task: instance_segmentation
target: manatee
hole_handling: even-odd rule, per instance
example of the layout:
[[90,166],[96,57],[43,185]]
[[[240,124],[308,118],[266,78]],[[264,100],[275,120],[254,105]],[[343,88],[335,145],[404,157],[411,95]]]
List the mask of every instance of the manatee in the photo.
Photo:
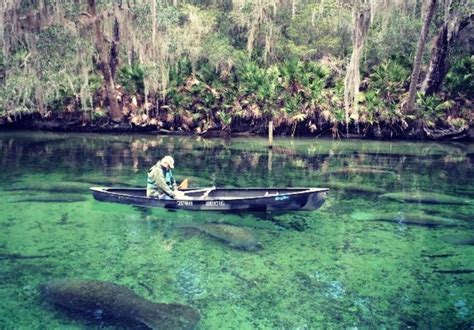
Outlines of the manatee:
[[389,193],[381,195],[378,197],[405,202],[414,203],[439,204],[449,204],[462,205],[471,204],[471,202],[465,199],[454,196],[447,195],[438,193],[425,192],[421,191],[413,191],[409,192],[401,192]]
[[13,253],[14,254],[0,254],[0,260],[5,259],[3,260],[8,260],[27,259],[48,258],[51,256],[47,255],[25,255]]
[[74,193],[87,192],[91,185],[85,183],[79,182],[68,182],[62,181],[64,182],[44,183],[35,182],[27,183],[21,183],[15,184],[6,189],[8,191],[40,191],[51,192]]
[[454,245],[474,245],[474,237],[473,235],[469,235],[465,234],[467,235],[446,235],[441,237],[441,240],[447,243]]
[[198,311],[186,305],[174,304],[154,303],[143,298],[125,286],[119,285],[104,281],[69,279],[60,279],[51,281],[40,285],[40,291],[43,297],[53,303],[71,309],[88,313],[92,313],[141,323],[152,329],[193,329],[196,325],[200,318]]
[[474,269],[437,269],[439,270],[434,270],[434,272],[445,274],[469,274],[474,273]]
[[258,242],[252,232],[244,228],[229,224],[221,223],[208,222],[200,225],[184,225],[180,227],[186,229],[186,228],[193,229],[206,234],[214,238],[223,242],[229,246],[234,248],[241,249],[249,251],[254,251],[262,248],[261,242]]
[[392,171],[375,168],[363,167],[345,167],[347,168],[342,168],[329,171],[324,173],[325,174],[367,174],[384,175],[388,175],[396,177],[397,175],[396,173]]
[[386,190],[382,188],[380,188],[364,185],[360,185],[355,183],[345,182],[336,182],[332,181],[334,182],[326,182],[324,185],[330,188],[344,190],[349,191],[353,191],[367,193],[382,194],[386,192]]
[[73,194],[59,194],[57,195],[50,195],[28,196],[11,199],[10,202],[15,203],[31,202],[52,203],[67,203],[87,201],[87,198],[81,195]]
[[74,179],[76,183],[81,184],[86,184],[88,188],[91,186],[101,186],[105,185],[105,186],[128,187],[135,187],[143,184],[143,182],[139,182],[138,180],[134,180],[129,178],[113,177],[109,177],[105,176],[87,176],[76,178]]
[[390,222],[394,222],[402,224],[408,224],[424,226],[432,227],[435,226],[451,226],[460,225],[459,221],[453,219],[430,215],[423,213],[416,212],[410,213],[387,213],[375,214],[360,212],[356,212],[351,215],[352,219],[360,220],[383,221]]

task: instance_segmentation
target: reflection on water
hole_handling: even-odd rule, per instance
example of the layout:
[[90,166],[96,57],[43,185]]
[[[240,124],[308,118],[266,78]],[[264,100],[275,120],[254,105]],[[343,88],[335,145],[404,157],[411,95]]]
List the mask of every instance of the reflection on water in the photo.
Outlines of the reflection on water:
[[[57,327],[81,328],[91,326],[118,328],[128,326],[116,321],[95,322],[61,310],[41,299],[36,286],[49,280],[64,277],[105,281],[126,286],[152,302],[185,304],[198,310],[202,316],[198,328],[398,328],[469,328],[474,325],[473,254],[474,148],[473,144],[312,140],[276,140],[274,149],[269,152],[263,139],[206,140],[187,137],[59,134],[4,132],[0,134],[0,278],[0,328]],[[326,203],[318,211],[272,214],[169,211],[98,202],[91,198],[88,187],[93,185],[124,186],[145,186],[146,170],[165,154],[172,154],[176,160],[175,176],[180,180],[188,178],[192,186],[292,186],[331,187]],[[224,223],[240,227],[238,234],[257,238],[263,248],[247,250],[223,243],[221,233],[210,233],[202,228],[207,223]],[[201,229],[192,233],[182,228]]]

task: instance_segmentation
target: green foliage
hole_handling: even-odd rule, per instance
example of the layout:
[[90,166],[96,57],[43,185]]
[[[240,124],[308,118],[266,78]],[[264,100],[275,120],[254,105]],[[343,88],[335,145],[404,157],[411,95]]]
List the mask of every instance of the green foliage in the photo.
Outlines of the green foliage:
[[235,49],[231,44],[229,39],[225,36],[218,34],[213,34],[205,39],[203,48],[205,56],[209,64],[213,67],[215,72],[218,73],[221,79],[225,79],[229,78],[231,74],[234,67],[238,61],[239,57],[242,57],[242,52]]
[[421,93],[417,93],[417,97],[416,104],[417,104],[416,113],[417,118],[429,127],[433,127],[436,123],[436,121],[444,117],[445,115],[445,110],[448,110],[454,107],[454,102],[450,100],[444,101],[435,95],[427,96]]
[[160,9],[157,14],[157,23],[161,26],[171,26],[180,24],[180,23],[184,18],[184,16],[182,12],[180,12],[178,8],[174,6],[165,6],[164,8],[160,8]]
[[450,93],[457,93],[466,95],[468,98],[472,99],[474,96],[474,56],[467,56],[454,60],[452,65],[445,78],[445,85],[447,89]]
[[302,58],[307,60],[319,58],[323,56],[347,56],[348,50],[346,45],[350,43],[351,33],[351,12],[350,8],[342,6],[336,1],[325,1],[320,4],[316,2],[300,3],[300,7],[294,18],[290,19],[292,14],[290,9],[287,13],[286,20],[284,23],[288,24],[286,32],[287,39],[282,39],[278,46],[278,58],[282,60],[294,57]]
[[292,115],[299,112],[302,108],[303,98],[300,94],[297,94],[293,96],[288,96],[284,97],[283,101],[284,107],[284,112],[288,115]]
[[3,115],[10,113],[16,113],[31,112],[35,111],[35,92],[36,78],[20,72],[10,77],[0,89],[0,109]]
[[[99,0],[97,4],[108,52],[112,26],[116,16],[120,25],[119,65],[116,80],[128,96],[136,95],[140,105],[146,89],[149,102],[159,102],[148,115],[153,119],[178,125],[183,123],[190,129],[197,126],[203,129],[219,122],[226,128],[235,123],[232,119],[239,115],[257,125],[272,117],[276,123],[296,127],[297,123],[305,122],[310,126],[331,124],[334,133],[345,121],[343,76],[351,46],[353,2],[335,0],[278,2],[252,1],[236,2],[184,0],[175,5],[168,1],[133,1],[117,10],[116,3]],[[86,3],[46,1],[40,14],[37,2],[22,1],[18,9],[26,22],[39,14],[44,15],[26,31],[5,30],[19,34],[10,37],[9,55],[0,58],[0,72],[6,75],[0,78],[0,106],[3,111],[34,111],[40,104],[48,110],[71,111],[74,107],[103,108],[103,112],[90,116],[106,115],[102,75],[93,59],[97,57],[93,30],[84,12]],[[369,124],[402,123],[405,118],[400,112],[400,104],[407,92],[413,55],[422,23],[418,7],[408,4],[403,8],[395,2],[383,2],[377,8],[389,8],[373,17],[362,63],[362,80],[359,107],[360,122]],[[416,118],[432,124],[449,113],[452,118],[470,118],[467,109],[473,96],[473,58],[469,54],[469,46],[458,46],[449,56],[460,56],[454,60],[444,82],[445,90],[433,98],[418,96]],[[458,106],[445,101],[444,94],[460,102]],[[456,8],[467,0],[452,2]],[[14,23],[5,16],[7,27]],[[61,23],[56,22],[56,14],[61,15]],[[438,10],[438,19],[443,17],[442,11]],[[124,65],[130,58],[133,65]]]
[[123,66],[120,70],[118,74],[117,79],[118,83],[123,86],[124,89],[130,94],[144,94],[144,79],[145,73],[142,67],[138,64],[133,64],[130,66]]
[[404,66],[393,60],[384,62],[374,68],[373,72],[370,74],[368,83],[369,89],[374,91],[382,98],[385,103],[389,106],[399,103],[402,95],[405,91],[410,76],[410,72]]
[[277,68],[273,67],[266,69],[261,67],[254,62],[249,61],[238,71],[238,75],[240,83],[239,88],[240,92],[253,95],[258,104],[267,115],[271,115],[271,109],[270,107],[278,97],[278,78],[279,72]]
[[93,95],[95,93],[102,87],[103,83],[103,78],[96,74],[91,74],[89,77],[88,81],[88,85],[89,93],[90,91]]
[[372,84],[375,88],[382,89],[394,85],[401,87],[405,83],[406,83],[410,73],[407,69],[398,63],[394,61],[389,60],[381,64],[374,69],[371,75],[371,80]]
[[223,128],[229,128],[232,122],[232,114],[224,111],[218,111],[217,114],[222,124]]
[[172,108],[173,109],[185,109],[189,106],[191,105],[191,99],[189,95],[187,95],[180,93],[175,89],[171,89],[167,95],[168,102]]
[[414,54],[422,23],[420,18],[412,15],[408,15],[402,12],[398,9],[391,9],[386,14],[377,16],[369,31],[369,35],[365,52],[365,70],[370,70],[371,67],[378,64],[385,59],[412,59]]
[[199,79],[207,84],[219,84],[220,82],[220,78],[216,69],[209,63],[200,63],[199,68],[196,74]]
[[373,90],[366,91],[368,92],[358,94],[362,105],[361,108],[361,122],[372,124],[376,123],[379,116],[384,110],[386,108],[382,99],[377,91]]
[[187,57],[183,57],[177,61],[174,65],[170,66],[169,71],[169,76],[168,78],[170,82],[170,86],[174,88],[184,85],[186,78],[190,76],[192,72],[191,63]]
[[53,71],[57,72],[64,68],[64,64],[73,62],[76,58],[76,52],[83,46],[82,41],[61,26],[57,25],[54,25],[49,27],[38,35],[38,41],[36,45],[37,49],[40,54],[38,58],[40,70],[39,73],[46,75]]

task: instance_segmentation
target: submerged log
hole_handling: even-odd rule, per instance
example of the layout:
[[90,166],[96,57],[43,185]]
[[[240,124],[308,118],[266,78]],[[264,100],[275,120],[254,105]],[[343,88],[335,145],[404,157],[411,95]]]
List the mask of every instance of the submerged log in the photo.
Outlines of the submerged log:
[[186,225],[180,226],[180,228],[187,229],[192,229],[196,230],[225,243],[227,245],[231,247],[248,251],[254,251],[262,248],[261,242],[258,242],[252,232],[244,228],[228,224],[220,223],[209,222],[204,224],[198,225]]
[[51,302],[66,308],[88,313],[92,312],[97,314],[139,322],[153,329],[194,329],[200,318],[199,312],[189,306],[178,304],[153,303],[138,295],[127,287],[103,281],[67,279],[61,279],[48,282],[40,285],[40,291],[43,297]]
[[409,192],[401,192],[389,193],[381,195],[378,197],[405,202],[414,203],[440,204],[447,204],[464,205],[471,204],[471,201],[459,197],[453,196],[437,193],[426,192],[420,191],[413,191]]

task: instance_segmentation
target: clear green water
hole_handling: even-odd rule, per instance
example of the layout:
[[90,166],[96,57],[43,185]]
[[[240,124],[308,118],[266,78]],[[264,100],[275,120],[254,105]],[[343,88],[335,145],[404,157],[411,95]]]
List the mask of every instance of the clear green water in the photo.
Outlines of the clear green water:
[[[473,328],[474,322],[474,245],[456,244],[456,237],[473,237],[474,145],[461,144],[277,139],[275,150],[268,152],[263,139],[206,140],[190,138],[2,132],[0,139],[0,328],[122,328],[128,326],[115,321],[97,320],[66,312],[42,300],[37,290],[37,284],[56,278],[96,279],[125,285],[150,301],[187,304],[199,310],[201,318],[199,329],[225,329],[408,328]],[[164,154],[172,154],[176,160],[175,177],[191,177],[191,184],[198,186],[333,186],[324,206],[315,212],[295,212],[275,215],[172,211],[149,209],[94,201],[86,187],[102,183],[109,185],[144,185],[147,169]],[[220,221],[244,227],[258,237],[264,249],[253,252],[238,250],[204,235],[193,235],[179,228],[184,224],[201,224],[209,221]],[[419,190],[455,196],[467,203],[462,205],[409,203],[378,197],[383,193]],[[408,224],[402,220],[414,213],[453,219],[453,225],[432,227]],[[59,196],[76,202],[49,202],[45,199]],[[393,221],[377,221],[378,214],[392,214]],[[39,201],[22,201],[26,196]]]

